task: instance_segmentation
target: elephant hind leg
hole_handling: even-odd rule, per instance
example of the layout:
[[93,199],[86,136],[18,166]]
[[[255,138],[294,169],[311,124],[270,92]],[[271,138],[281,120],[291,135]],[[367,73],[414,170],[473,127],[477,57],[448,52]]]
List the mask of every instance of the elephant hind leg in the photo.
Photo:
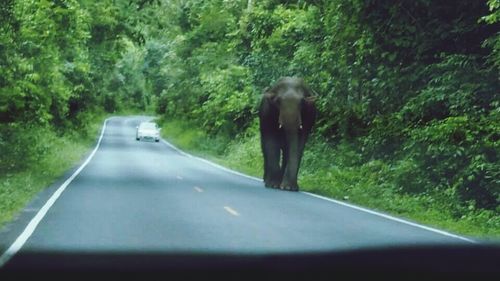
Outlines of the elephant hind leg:
[[275,188],[279,188],[282,180],[282,172],[280,166],[279,168],[279,163],[273,162],[271,160],[271,163],[266,164],[264,182],[266,187]]
[[265,186],[271,188],[279,188],[282,180],[282,171],[280,167],[278,162],[267,159],[267,161],[265,161],[265,165],[264,182]]
[[270,188],[279,188],[279,181],[275,179],[269,179],[264,181],[265,185],[265,187]]
[[276,169],[271,169],[271,172],[269,178],[266,182],[266,187],[276,188],[280,188],[280,184],[282,179],[281,168],[280,170],[279,167]]

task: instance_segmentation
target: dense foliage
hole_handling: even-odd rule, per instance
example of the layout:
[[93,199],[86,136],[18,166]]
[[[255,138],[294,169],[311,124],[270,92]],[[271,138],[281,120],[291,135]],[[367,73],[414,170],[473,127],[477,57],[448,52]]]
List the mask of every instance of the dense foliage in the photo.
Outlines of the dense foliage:
[[[500,35],[499,31],[500,1],[414,0],[393,1],[367,0],[233,0],[132,0],[126,1],[56,0],[4,0],[0,6],[0,172],[21,168],[26,159],[43,157],[45,147],[36,141],[48,134],[66,134],[85,126],[87,117],[102,109],[112,112],[124,109],[154,110],[167,119],[183,119],[203,130],[223,148],[233,146],[235,137],[256,141],[256,109],[262,90],[281,76],[303,76],[318,95],[319,120],[312,141],[319,162],[330,164],[332,170],[339,165],[356,167],[371,163],[382,163],[392,174],[380,188],[392,188],[398,193],[418,196],[440,194],[455,207],[458,218],[467,210],[488,210],[498,217],[500,197],[499,133],[500,129]],[[336,151],[335,156],[324,161],[321,148],[326,146]],[[315,166],[314,157],[305,157],[306,164]]]
[[[161,74],[161,85],[152,94],[159,95],[157,111],[169,118],[189,119],[193,125],[201,127],[210,135],[231,139],[236,135],[254,135],[256,105],[263,89],[284,74],[302,76],[317,91],[320,116],[316,131],[316,141],[334,147],[347,142],[351,144],[349,150],[358,156],[352,165],[361,165],[378,159],[391,167],[393,188],[404,194],[446,194],[451,203],[463,206],[459,210],[480,208],[499,211],[500,192],[499,137],[500,125],[499,64],[498,1],[383,1],[379,0],[297,1],[161,1],[151,5],[167,11],[168,17],[158,35],[149,38],[145,51],[159,58],[155,66]],[[146,76],[148,83],[159,83],[155,77]]]
[[[51,139],[69,134],[83,134],[89,120],[95,113],[104,108],[110,111],[118,109],[119,101],[129,106],[140,107],[141,98],[128,98],[137,92],[129,87],[117,87],[116,84],[131,71],[129,60],[134,59],[125,56],[124,51],[135,55],[126,42],[133,40],[138,41],[130,19],[126,16],[133,13],[137,9],[128,5],[118,6],[115,1],[65,0],[55,1],[41,0],[35,1],[7,0],[0,3],[0,149],[2,156],[0,160],[0,175],[25,169],[29,165],[38,163],[48,152],[52,144]],[[123,67],[117,67],[119,61]],[[133,87],[140,88],[140,83]]]

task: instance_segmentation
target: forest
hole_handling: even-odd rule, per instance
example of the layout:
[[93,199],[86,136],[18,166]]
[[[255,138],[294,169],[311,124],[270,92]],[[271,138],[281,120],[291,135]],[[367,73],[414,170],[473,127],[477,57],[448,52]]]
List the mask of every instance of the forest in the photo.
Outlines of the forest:
[[[383,210],[467,234],[500,236],[500,0],[401,0],[260,0],[101,0],[3,0],[0,7],[0,198],[8,198],[16,187],[11,178],[33,171],[62,145],[80,139],[93,140],[95,133],[92,126],[100,117],[129,112],[154,114],[159,117],[166,134],[198,152],[220,158],[222,162],[246,172],[261,176],[262,164],[258,131],[257,109],[263,90],[282,76],[301,76],[317,95],[318,118],[304,155],[299,180],[305,190]],[[0,210],[23,205],[0,199]]]

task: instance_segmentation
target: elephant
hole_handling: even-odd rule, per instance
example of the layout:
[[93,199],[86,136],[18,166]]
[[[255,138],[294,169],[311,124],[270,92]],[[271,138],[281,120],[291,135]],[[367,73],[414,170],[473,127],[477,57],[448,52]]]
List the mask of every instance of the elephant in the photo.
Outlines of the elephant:
[[271,188],[278,188],[291,191],[298,191],[297,176],[305,145],[316,119],[315,94],[305,83],[303,79],[298,77],[282,77],[273,85],[263,92],[259,109],[260,132],[261,138],[261,145],[264,161],[264,173],[263,177],[265,186]]

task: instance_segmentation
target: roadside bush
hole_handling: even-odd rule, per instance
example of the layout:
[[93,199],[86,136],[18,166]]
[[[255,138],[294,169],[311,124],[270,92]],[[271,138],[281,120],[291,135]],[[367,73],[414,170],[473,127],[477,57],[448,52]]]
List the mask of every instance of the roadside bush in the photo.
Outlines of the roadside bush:
[[53,146],[54,141],[57,140],[57,135],[47,127],[43,127],[32,125],[12,124],[4,125],[0,128],[0,151],[2,151],[2,157],[0,157],[0,174],[22,170],[38,163],[44,158]]
[[[426,188],[431,189],[435,187],[441,189],[454,188],[460,196],[462,202],[474,200],[477,207],[482,208],[495,209],[500,202],[500,187],[497,175],[499,167],[498,161],[499,141],[494,136],[498,127],[492,123],[461,116],[462,117],[449,117],[443,120],[432,122],[426,126],[418,129],[413,129],[410,134],[410,140],[404,145],[404,152],[418,163],[416,167],[426,174],[432,184]],[[416,176],[411,173],[405,173],[407,177]]]
[[207,96],[206,100],[199,108],[194,110],[193,113],[199,116],[200,120],[203,120],[203,126],[209,134],[213,135],[220,134],[228,137],[233,136],[240,132],[244,131],[252,120],[252,111],[255,103],[251,86],[249,83],[249,71],[245,67],[233,65],[225,69],[218,70],[208,73],[202,74],[201,79],[201,84]]

